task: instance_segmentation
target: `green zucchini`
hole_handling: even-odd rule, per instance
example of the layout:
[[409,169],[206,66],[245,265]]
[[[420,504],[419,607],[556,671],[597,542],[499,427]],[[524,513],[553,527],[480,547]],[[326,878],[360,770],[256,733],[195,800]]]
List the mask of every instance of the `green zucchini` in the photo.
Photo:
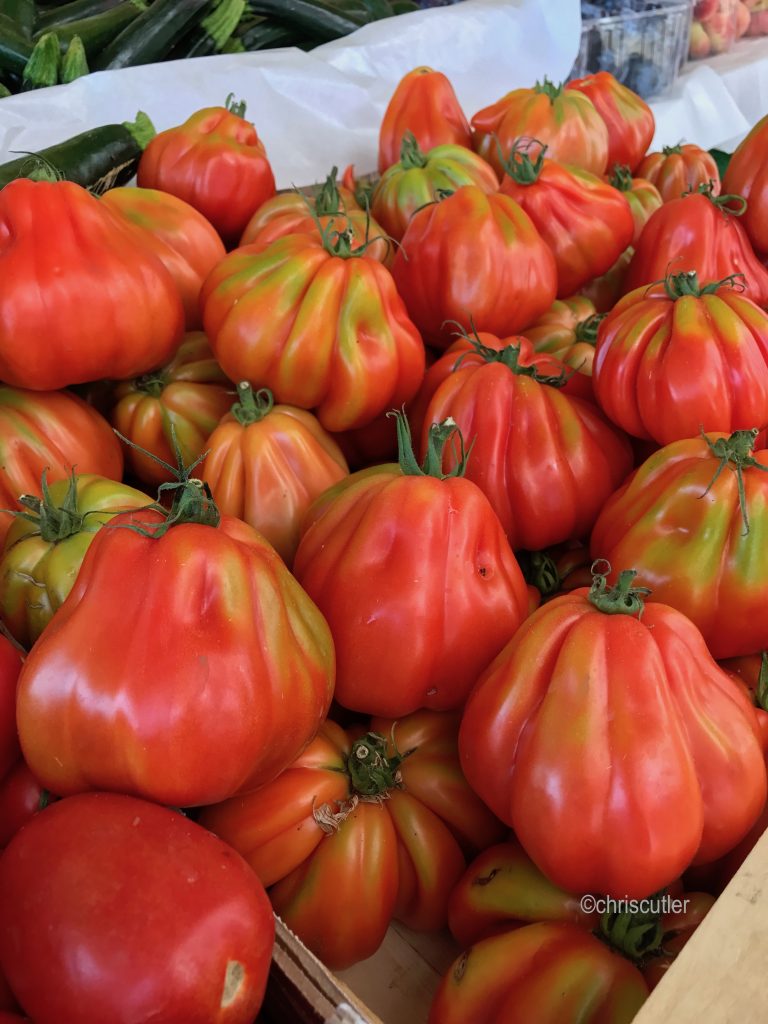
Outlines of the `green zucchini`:
[[245,10],[246,0],[219,0],[215,8],[202,19],[180,42],[174,49],[170,59],[179,59],[210,55],[222,52],[223,48],[233,35]]
[[62,25],[73,21],[77,21],[104,13],[120,6],[125,0],[71,0],[71,1],[53,9],[38,13],[36,25],[38,31],[57,29]]
[[254,26],[245,31],[239,38],[246,51],[254,51],[263,49],[293,46],[297,37],[296,31],[291,27],[264,19],[263,23]]
[[55,29],[64,51],[74,36],[79,36],[89,59],[94,58],[143,12],[147,10],[146,0],[125,0],[120,5],[108,11],[81,20],[65,23]]
[[60,50],[59,41],[56,33],[50,32],[39,37],[36,41],[29,59],[24,69],[22,79],[22,90],[29,90],[47,87],[57,84],[60,64]]
[[35,28],[36,14],[36,8],[34,0],[0,0],[0,14],[14,23],[24,37],[30,38]]
[[98,193],[126,183],[134,174],[143,150],[155,134],[154,127],[145,113],[138,112],[135,122],[109,125],[90,130],[33,154],[23,155],[0,166],[0,188],[19,177],[25,177],[42,165],[52,166],[61,177]]
[[79,36],[75,35],[70,41],[61,59],[59,78],[60,83],[66,84],[89,73],[87,54],[83,42]]
[[93,63],[92,70],[104,70],[151,63],[162,60],[185,33],[193,21],[201,19],[206,11],[211,8],[209,0],[154,0],[151,6],[118,35]]
[[283,23],[292,25],[297,29],[319,39],[329,40],[345,36],[360,27],[361,21],[341,13],[336,9],[317,0],[250,0],[249,7],[252,12],[276,17]]
[[0,70],[14,72],[21,75],[32,53],[33,46],[31,42],[23,36],[17,27],[6,17],[0,15]]

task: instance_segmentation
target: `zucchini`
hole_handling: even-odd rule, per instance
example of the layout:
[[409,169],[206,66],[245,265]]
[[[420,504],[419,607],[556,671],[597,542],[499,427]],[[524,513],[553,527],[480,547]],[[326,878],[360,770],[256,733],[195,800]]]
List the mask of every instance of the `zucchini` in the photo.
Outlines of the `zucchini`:
[[194,20],[199,20],[210,6],[209,0],[154,0],[151,6],[118,35],[93,63],[92,70],[104,70],[151,63],[162,60],[184,34]]
[[290,27],[276,22],[270,22],[265,19],[263,23],[255,25],[244,32],[240,37],[240,41],[246,51],[254,51],[263,49],[285,47],[295,45],[297,37],[296,31]]
[[21,75],[32,53],[33,46],[31,42],[23,36],[17,27],[6,17],[0,15],[0,70],[14,72]]
[[361,22],[318,0],[250,0],[249,7],[253,13],[274,16],[284,23],[292,26],[301,32],[325,41],[345,36],[361,26]]
[[36,15],[36,8],[34,0],[0,0],[0,14],[14,23],[22,35],[26,38],[31,38],[35,27]]
[[170,59],[179,59],[211,55],[220,52],[233,35],[245,10],[246,0],[219,0],[215,8],[206,15],[187,35],[173,51]]
[[43,35],[36,41],[29,59],[24,69],[22,77],[22,90],[29,90],[47,87],[57,84],[58,80],[60,61],[60,48],[57,34],[50,32]]
[[62,25],[73,21],[77,21],[104,13],[121,5],[125,0],[71,0],[71,1],[53,9],[38,13],[36,27],[38,31],[57,29]]
[[60,83],[66,84],[89,73],[86,51],[83,42],[79,36],[75,35],[71,39],[67,48],[61,59],[59,78]]
[[120,5],[108,11],[81,20],[65,23],[55,29],[63,51],[74,36],[80,37],[88,58],[93,59],[147,8],[145,0],[124,0]]
[[90,130],[33,154],[26,154],[0,166],[0,188],[17,178],[26,176],[42,164],[52,166],[61,177],[98,193],[125,183],[133,176],[142,152],[155,133],[153,125],[145,113],[138,112],[135,122],[109,125]]

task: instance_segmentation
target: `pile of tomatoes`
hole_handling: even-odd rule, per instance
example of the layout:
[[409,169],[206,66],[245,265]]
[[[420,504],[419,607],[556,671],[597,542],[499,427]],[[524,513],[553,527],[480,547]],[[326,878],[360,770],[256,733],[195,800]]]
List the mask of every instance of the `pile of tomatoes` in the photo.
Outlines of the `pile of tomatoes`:
[[549,82],[511,92],[468,122],[445,75],[418,67],[399,83],[381,124],[378,179],[357,180],[352,167],[308,193],[277,193],[266,151],[240,104],[204,110],[150,141],[139,164],[138,184],[96,196],[69,181],[17,179],[0,191],[0,620],[0,1020],[55,1024],[252,1024],[262,1004],[274,934],[272,908],[332,970],[375,954],[392,920],[426,931],[450,928],[461,954],[436,992],[429,1024],[628,1024],[766,825],[768,506],[768,269],[768,119],[755,126],[721,177],[712,156],[691,143],[647,155],[655,124],[648,105],[605,72],[560,88]]

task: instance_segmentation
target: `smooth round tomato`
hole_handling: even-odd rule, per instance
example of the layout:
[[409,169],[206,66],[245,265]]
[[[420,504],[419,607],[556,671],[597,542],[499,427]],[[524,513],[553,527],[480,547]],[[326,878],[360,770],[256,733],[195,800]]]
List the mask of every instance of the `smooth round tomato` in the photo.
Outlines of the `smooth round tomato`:
[[86,552],[98,530],[120,512],[149,507],[153,498],[129,486],[95,475],[77,476],[73,473],[69,480],[57,482],[43,488],[43,497],[25,496],[24,501],[25,517],[17,517],[7,534],[0,555],[0,618],[16,641],[27,649],[35,642],[71,591]]
[[639,95],[621,83],[608,71],[600,71],[595,74],[568,82],[565,90],[577,90],[589,97],[608,129],[608,167],[618,164],[628,165],[632,172],[639,165],[653,138],[655,131],[655,120],[652,110]]
[[22,663],[21,652],[4,636],[0,635],[0,783],[19,757],[20,751],[18,741],[16,721],[16,704],[17,682]]
[[[699,631],[684,615],[665,604],[646,602],[632,584],[634,571],[621,572],[617,588],[607,588],[605,576],[597,576],[592,588],[573,591],[542,605],[521,627],[477,682],[464,711],[459,740],[461,763],[469,782],[501,819],[511,826],[526,852],[553,883],[571,892],[595,892],[623,898],[645,898],[675,880],[694,861],[710,861],[731,848],[753,824],[765,803],[766,771],[755,711],[747,697],[714,662]],[[606,842],[606,836],[621,836],[621,842]]]
[[742,223],[756,251],[761,254],[768,254],[768,159],[766,153],[766,143],[768,139],[768,115],[758,122],[733,153],[723,179],[723,189],[725,193],[743,196],[748,203],[742,219]]
[[275,925],[267,896],[257,877],[235,851],[178,812],[124,795],[96,793],[67,798],[42,810],[15,836],[0,859],[0,963],[15,994],[36,1024],[245,1024],[251,1024],[261,1005],[269,969]]
[[442,978],[431,1008],[428,1024],[523,1024],[528,1021],[542,1024],[630,1024],[649,993],[647,984],[635,966],[575,924],[549,922],[533,924],[479,941],[458,958]]
[[500,838],[504,830],[469,787],[460,772],[456,743],[459,714],[421,711],[398,720],[374,719],[367,734],[363,726],[345,731],[329,720],[299,759],[272,783],[245,797],[235,798],[203,811],[199,821],[237,849],[268,887],[277,915],[333,970],[348,966],[373,954],[382,942],[392,917],[419,931],[445,927],[449,895],[465,868],[465,852],[471,853]]
[[0,850],[5,847],[24,824],[51,802],[51,795],[41,787],[40,783],[34,777],[23,759],[19,758],[14,766],[0,780]]
[[637,177],[646,179],[655,185],[665,203],[680,198],[685,192],[694,191],[701,185],[712,184],[712,195],[719,195],[721,188],[720,177],[716,162],[709,152],[694,144],[680,144],[674,146],[666,147],[660,152],[649,153],[636,168]]

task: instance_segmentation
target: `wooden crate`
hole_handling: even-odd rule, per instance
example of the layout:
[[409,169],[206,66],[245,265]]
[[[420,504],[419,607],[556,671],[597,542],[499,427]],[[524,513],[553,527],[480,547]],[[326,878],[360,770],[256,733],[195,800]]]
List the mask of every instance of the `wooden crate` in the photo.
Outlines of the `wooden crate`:
[[[449,935],[421,935],[398,925],[391,927],[383,945],[372,958],[336,975],[326,969],[279,920],[273,965],[260,1024],[427,1024],[430,1002],[440,978],[459,951]],[[768,949],[768,836],[766,832],[636,1017],[636,1024],[768,1024],[768,994],[763,969]]]

